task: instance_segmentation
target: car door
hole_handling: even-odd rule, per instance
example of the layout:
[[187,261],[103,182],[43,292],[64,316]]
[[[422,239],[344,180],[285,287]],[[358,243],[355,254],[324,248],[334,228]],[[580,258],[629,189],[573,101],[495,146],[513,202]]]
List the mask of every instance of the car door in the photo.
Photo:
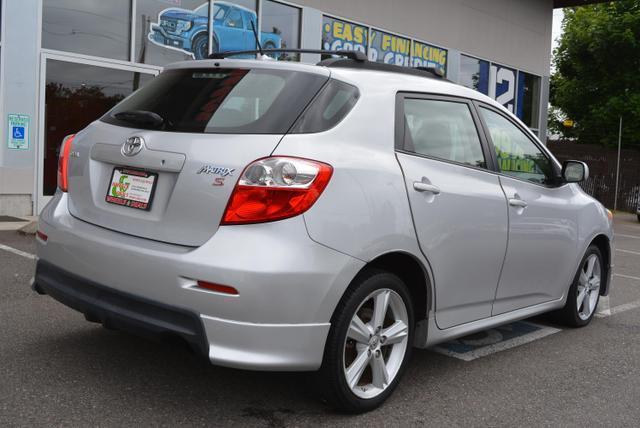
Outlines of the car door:
[[495,315],[560,298],[567,289],[575,271],[575,260],[577,248],[577,227],[578,213],[575,205],[571,204],[573,193],[569,186],[558,184],[558,167],[544,149],[514,121],[496,108],[480,105],[479,113],[491,144],[494,158],[500,173],[500,182],[507,198],[509,217],[509,237],[508,248],[492,313]]
[[471,103],[465,99],[407,94],[399,94],[397,104],[396,133],[396,154],[403,171],[419,245],[430,265],[434,277],[436,320],[439,328],[446,328],[491,316],[490,314],[507,245],[507,205],[497,174],[489,170],[492,163],[486,143],[478,131],[476,114]]

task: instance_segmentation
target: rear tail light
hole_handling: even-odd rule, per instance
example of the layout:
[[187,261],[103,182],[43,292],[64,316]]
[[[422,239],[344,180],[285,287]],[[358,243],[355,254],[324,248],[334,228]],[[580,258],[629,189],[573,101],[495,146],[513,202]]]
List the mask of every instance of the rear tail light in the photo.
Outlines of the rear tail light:
[[43,232],[39,230],[36,231],[36,236],[41,240],[44,242],[45,242],[48,240],[48,236]]
[[71,134],[63,139],[61,146],[58,160],[57,179],[57,184],[58,188],[64,192],[67,192],[68,188],[68,164],[70,151],[75,134]]
[[223,225],[244,224],[266,222],[284,219],[304,213],[315,203],[327,185],[331,177],[333,169],[327,164],[311,160],[289,157],[272,157],[254,161],[244,170],[232,194],[221,223]]

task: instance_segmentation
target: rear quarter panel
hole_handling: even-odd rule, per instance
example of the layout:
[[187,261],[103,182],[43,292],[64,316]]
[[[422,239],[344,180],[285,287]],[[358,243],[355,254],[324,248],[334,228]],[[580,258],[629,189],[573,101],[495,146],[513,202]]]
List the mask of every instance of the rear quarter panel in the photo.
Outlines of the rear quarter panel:
[[420,254],[417,244],[402,174],[394,152],[394,125],[395,95],[390,91],[362,91],[359,101],[346,118],[334,128],[325,132],[312,134],[290,134],[285,136],[275,150],[273,155],[289,155],[313,159],[328,163],[334,168],[333,175],[323,194],[311,209],[304,214],[305,220],[310,237],[317,242],[365,261],[369,261],[379,255],[395,250],[402,250],[416,255]]

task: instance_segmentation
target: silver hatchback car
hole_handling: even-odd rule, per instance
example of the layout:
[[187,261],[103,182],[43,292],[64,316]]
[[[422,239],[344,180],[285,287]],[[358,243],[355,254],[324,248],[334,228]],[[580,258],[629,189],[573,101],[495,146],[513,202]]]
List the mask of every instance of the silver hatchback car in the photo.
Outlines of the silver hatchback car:
[[57,193],[41,214],[34,289],[84,313],[87,320],[156,339],[179,338],[216,365],[259,370],[316,371],[324,398],[340,409],[357,413],[375,408],[391,394],[407,365],[413,347],[422,348],[491,327],[546,312],[572,326],[584,326],[592,319],[600,296],[608,293],[612,269],[612,214],[575,184],[588,176],[587,165],[572,160],[561,165],[516,116],[486,96],[450,82],[431,72],[368,62],[357,54],[309,65],[261,60],[216,59],[176,63],[92,124],[63,142],[59,162]]

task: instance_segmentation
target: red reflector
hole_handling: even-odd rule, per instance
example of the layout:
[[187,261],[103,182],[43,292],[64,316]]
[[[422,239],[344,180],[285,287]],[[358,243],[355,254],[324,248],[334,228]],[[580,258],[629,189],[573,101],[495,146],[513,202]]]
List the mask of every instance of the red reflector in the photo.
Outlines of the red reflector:
[[197,281],[198,287],[204,289],[225,294],[234,295],[239,295],[238,290],[233,287],[229,286],[212,283],[207,282],[203,281]]
[[59,189],[66,193],[68,189],[68,167],[69,157],[70,151],[75,134],[71,134],[63,139],[60,150],[58,161],[57,178],[57,183]]
[[46,234],[39,230],[37,230],[36,233],[37,237],[43,241],[46,242],[48,238],[48,236]]

